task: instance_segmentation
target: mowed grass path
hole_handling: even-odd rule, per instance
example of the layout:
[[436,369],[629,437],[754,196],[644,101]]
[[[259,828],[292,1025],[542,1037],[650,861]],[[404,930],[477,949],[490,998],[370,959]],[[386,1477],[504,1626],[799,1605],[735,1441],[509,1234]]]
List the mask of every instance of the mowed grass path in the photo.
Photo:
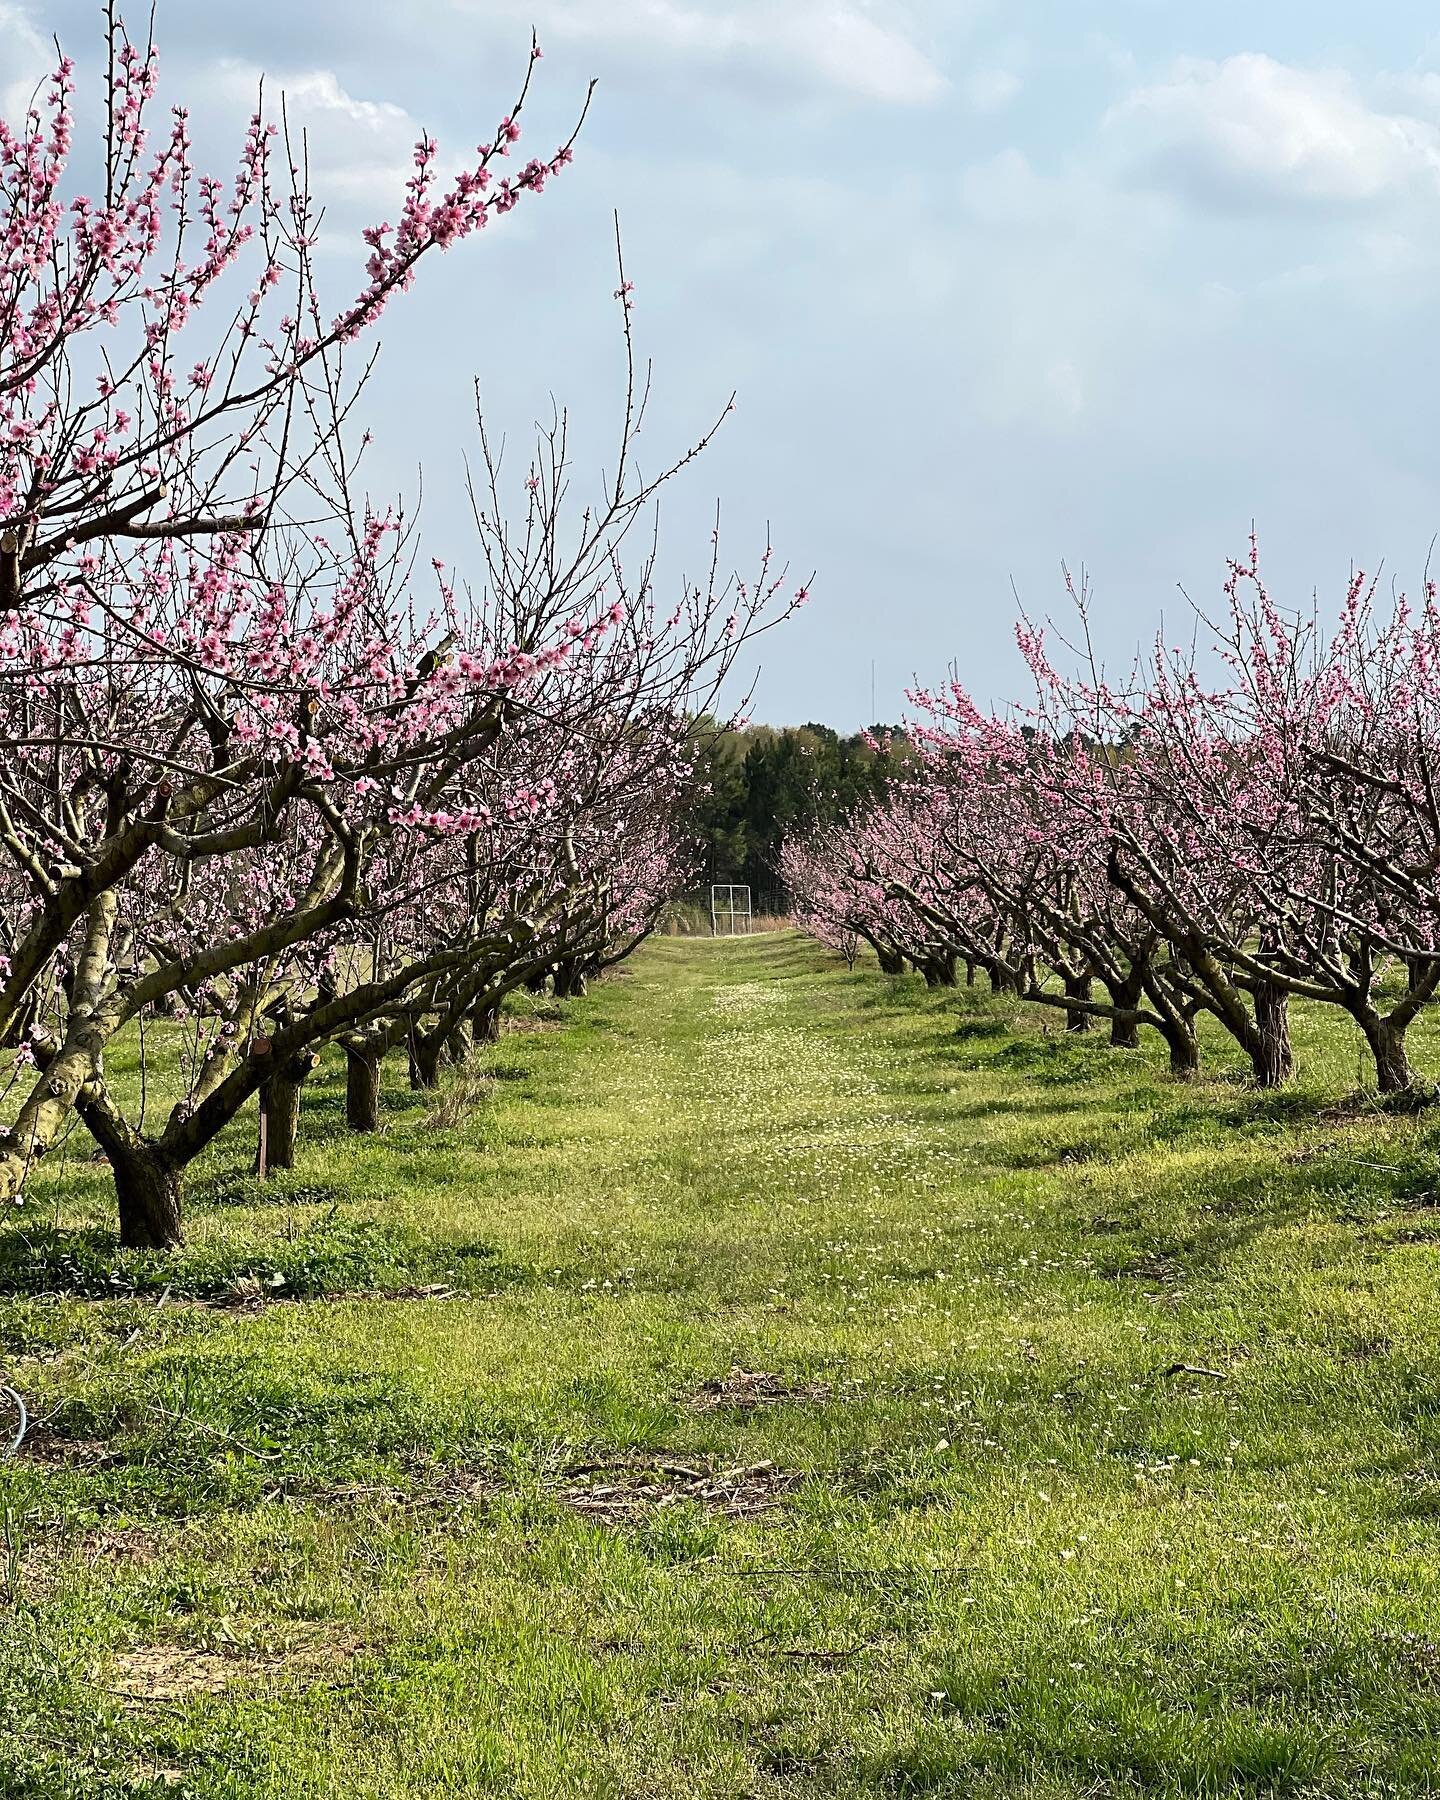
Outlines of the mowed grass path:
[[469,1113],[394,1093],[383,1138],[358,1148],[342,1133],[338,1070],[309,1096],[302,1167],[270,1191],[248,1180],[244,1134],[223,1147],[198,1187],[188,1249],[170,1263],[118,1256],[104,1238],[105,1190],[78,1139],[0,1246],[2,1369],[42,1422],[0,1474],[0,1793],[9,1796],[671,1796],[1418,1794],[1440,1791],[1440,1239],[1434,1125],[1344,1104],[1356,1051],[1323,1019],[1300,1019],[1307,1080],[1284,1097],[1255,1096],[1226,1068],[1189,1090],[1169,1083],[1151,1055],[1118,1055],[992,998],[928,995],[783,935],[729,943],[655,942],[621,978],[487,1052]]

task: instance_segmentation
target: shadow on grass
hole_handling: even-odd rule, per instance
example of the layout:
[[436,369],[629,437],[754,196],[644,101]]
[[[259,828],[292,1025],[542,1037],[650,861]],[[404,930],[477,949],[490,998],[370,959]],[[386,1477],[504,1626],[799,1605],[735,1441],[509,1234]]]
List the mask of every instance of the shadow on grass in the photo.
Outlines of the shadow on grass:
[[[528,1280],[527,1272],[504,1261],[492,1245],[477,1242],[457,1244],[424,1236],[411,1229],[335,1216],[335,1201],[298,1230],[270,1233],[258,1241],[206,1245],[163,1252],[120,1249],[114,1232],[95,1228],[14,1228],[0,1233],[0,1295],[58,1295],[95,1300],[169,1296],[202,1300],[307,1299],[351,1293],[377,1293],[441,1281],[460,1289],[483,1288],[486,1292]],[[272,1203],[305,1204],[276,1194]]]

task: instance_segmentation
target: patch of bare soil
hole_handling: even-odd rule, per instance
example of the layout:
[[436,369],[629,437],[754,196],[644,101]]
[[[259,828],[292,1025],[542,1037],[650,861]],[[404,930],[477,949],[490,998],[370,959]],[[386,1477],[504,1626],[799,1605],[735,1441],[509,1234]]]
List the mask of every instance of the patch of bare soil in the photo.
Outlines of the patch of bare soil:
[[360,1639],[352,1634],[298,1627],[262,1649],[238,1645],[219,1648],[199,1648],[173,1644],[141,1645],[114,1657],[108,1688],[128,1711],[222,1694],[234,1684],[252,1686],[274,1680],[298,1680],[313,1685],[330,1680],[343,1671],[363,1647]]
[[753,1519],[773,1511],[800,1480],[799,1475],[782,1471],[769,1461],[721,1470],[702,1458],[684,1462],[640,1455],[613,1459],[569,1472],[573,1479],[561,1491],[562,1500],[576,1512],[604,1524],[617,1525],[637,1521],[652,1513],[685,1502],[698,1504],[711,1514],[734,1519]]
[[501,1015],[501,1034],[528,1033],[561,1030],[567,1022],[564,1011],[558,1007],[544,1009],[521,1015]]
[[327,1505],[392,1509],[416,1512],[431,1508],[449,1508],[482,1502],[505,1491],[505,1484],[490,1472],[462,1466],[423,1465],[413,1469],[411,1484],[375,1482],[313,1487],[298,1481],[280,1483],[263,1497],[273,1501],[295,1495]]
[[825,1404],[831,1397],[831,1385],[824,1382],[792,1382],[775,1373],[747,1371],[735,1364],[725,1376],[705,1382],[690,1398],[688,1404],[693,1411],[704,1412],[720,1410],[751,1411],[778,1404],[791,1403]]
[[14,1453],[14,1461],[64,1469],[98,1470],[115,1466],[128,1459],[105,1439],[64,1436],[49,1426],[32,1420]]

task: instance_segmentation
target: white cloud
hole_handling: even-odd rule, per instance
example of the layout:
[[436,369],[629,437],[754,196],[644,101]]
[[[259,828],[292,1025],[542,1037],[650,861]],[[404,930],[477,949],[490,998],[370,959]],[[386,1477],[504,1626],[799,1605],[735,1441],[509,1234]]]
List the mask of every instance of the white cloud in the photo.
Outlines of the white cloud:
[[20,120],[34,97],[37,87],[53,69],[55,58],[53,45],[47,44],[22,7],[0,1],[0,116],[13,124]]
[[[413,150],[422,128],[399,104],[358,98],[346,90],[331,70],[265,73],[266,111],[278,121],[282,97],[289,130],[297,150],[303,132],[314,196],[332,210],[352,206],[367,217],[393,216],[408,176],[413,172]],[[205,81],[218,113],[234,132],[253,108],[262,75],[255,65],[227,59]]]
[[966,78],[963,85],[964,96],[972,109],[982,113],[998,112],[1010,104],[1021,92],[1023,85],[1020,76],[1010,69],[1002,67],[978,68]]
[[545,37],[719,65],[764,66],[783,75],[836,88],[864,99],[890,104],[924,104],[940,97],[948,83],[916,41],[906,9],[888,0],[660,0],[458,0],[463,9],[493,19],[498,9],[535,23],[544,42]]
[[1168,79],[1136,90],[1106,116],[1107,134],[1147,176],[1202,203],[1224,209],[1287,206],[1317,207],[1373,203],[1408,191],[1440,192],[1440,129],[1406,111],[1389,111],[1370,105],[1343,71],[1305,71],[1257,53],[1240,53],[1219,62],[1188,59],[1176,65]]

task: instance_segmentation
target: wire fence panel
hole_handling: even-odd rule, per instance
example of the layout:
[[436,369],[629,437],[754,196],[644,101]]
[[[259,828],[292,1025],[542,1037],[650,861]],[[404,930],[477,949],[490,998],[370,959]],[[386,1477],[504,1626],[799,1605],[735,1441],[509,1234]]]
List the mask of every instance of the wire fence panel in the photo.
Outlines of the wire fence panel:
[[750,935],[752,928],[751,888],[747,885],[728,884],[711,884],[711,920],[713,936]]

